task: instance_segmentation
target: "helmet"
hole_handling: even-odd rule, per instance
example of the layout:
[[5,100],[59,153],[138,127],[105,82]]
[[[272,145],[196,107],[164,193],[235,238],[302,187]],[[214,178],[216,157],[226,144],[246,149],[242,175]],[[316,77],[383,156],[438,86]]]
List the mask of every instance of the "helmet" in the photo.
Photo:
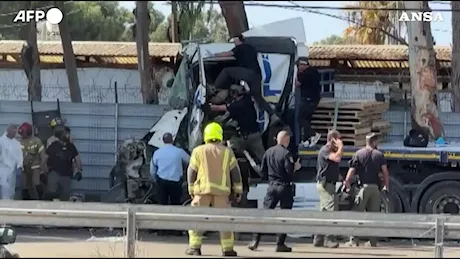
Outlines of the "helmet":
[[216,122],[212,122],[207,125],[204,130],[204,139],[205,143],[210,142],[208,141],[215,140],[222,141],[223,139],[223,130],[221,126],[217,123]]
[[55,118],[50,121],[50,125],[51,127],[55,127],[59,125],[63,125],[63,122],[61,118],[57,117]]
[[28,137],[32,135],[33,129],[32,125],[26,122],[25,122],[19,127],[18,131],[19,135],[21,135],[23,137]]

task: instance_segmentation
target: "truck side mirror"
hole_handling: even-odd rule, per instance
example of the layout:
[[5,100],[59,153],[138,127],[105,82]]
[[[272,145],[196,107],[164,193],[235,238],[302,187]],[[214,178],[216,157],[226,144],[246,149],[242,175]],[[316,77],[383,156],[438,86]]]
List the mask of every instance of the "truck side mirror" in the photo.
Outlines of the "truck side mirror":
[[15,243],[17,234],[15,230],[13,228],[9,227],[4,227],[0,228],[0,244],[4,245],[11,244]]

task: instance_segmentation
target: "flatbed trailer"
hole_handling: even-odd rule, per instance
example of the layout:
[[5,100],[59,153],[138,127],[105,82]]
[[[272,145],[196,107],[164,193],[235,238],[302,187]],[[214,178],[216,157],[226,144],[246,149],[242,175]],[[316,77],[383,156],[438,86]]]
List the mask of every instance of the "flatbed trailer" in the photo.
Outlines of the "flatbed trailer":
[[[401,140],[400,142],[393,142],[383,143],[379,145],[378,149],[384,153],[390,170],[390,182],[389,193],[390,203],[388,212],[403,213],[401,212],[424,213],[430,214],[435,213],[459,214],[460,210],[460,170],[458,167],[460,160],[460,143],[452,143],[440,146],[434,144],[430,144],[425,148],[404,147]],[[299,155],[302,160],[302,164],[307,175],[315,171],[316,165],[316,160],[320,146],[308,148],[299,148]],[[360,147],[352,146],[345,146],[341,167],[342,176],[344,176],[348,168],[348,161]]]
[[[421,160],[425,162],[435,162],[444,164],[451,163],[460,163],[460,143],[455,143],[439,146],[430,143],[427,148],[409,147],[403,146],[402,142],[387,142],[379,145],[378,149],[384,153],[386,159],[392,161],[394,160],[399,161],[412,161]],[[310,148],[299,148],[299,154],[302,158],[307,159],[317,158],[319,148],[318,146]],[[344,146],[344,152],[343,159],[350,159],[357,150],[362,147],[350,146]]]

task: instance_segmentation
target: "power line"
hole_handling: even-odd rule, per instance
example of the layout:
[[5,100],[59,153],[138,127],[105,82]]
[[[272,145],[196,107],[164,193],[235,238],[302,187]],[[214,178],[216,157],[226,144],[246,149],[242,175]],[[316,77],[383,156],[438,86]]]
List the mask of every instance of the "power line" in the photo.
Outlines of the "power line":
[[[404,8],[385,8],[363,7],[359,6],[355,7],[351,6],[336,7],[326,6],[302,6],[298,5],[298,9],[307,9],[328,10],[357,11],[362,11],[366,10],[373,11],[405,11],[418,12],[422,12],[427,11],[422,9]],[[280,8],[286,8],[293,7],[290,5],[283,4],[257,3],[249,2],[245,2],[244,5],[247,6],[263,7]],[[430,9],[430,11],[435,12],[460,12],[460,9]],[[207,4],[213,4],[213,2],[208,0],[204,2]]]
[[[398,35],[395,35],[381,28],[371,26],[361,23],[349,18],[321,12],[314,10],[310,10],[307,8],[305,8],[300,11],[327,16],[333,18],[342,20],[357,25],[361,27],[368,28],[379,31],[381,32],[404,45],[408,45],[404,38]],[[299,6],[301,6],[296,3],[292,1],[288,1],[295,6],[294,8]],[[293,6],[285,6],[287,7],[282,7],[288,9],[293,9]]]

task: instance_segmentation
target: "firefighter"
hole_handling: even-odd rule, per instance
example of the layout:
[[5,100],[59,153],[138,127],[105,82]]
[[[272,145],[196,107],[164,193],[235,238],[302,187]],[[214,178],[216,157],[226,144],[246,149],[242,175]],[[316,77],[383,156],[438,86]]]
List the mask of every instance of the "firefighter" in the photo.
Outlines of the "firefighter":
[[[187,172],[189,193],[192,198],[192,207],[207,207],[226,208],[230,207],[229,196],[233,197],[235,201],[240,202],[242,191],[242,185],[241,174],[235,157],[232,150],[222,144],[223,138],[223,128],[218,124],[214,122],[207,125],[204,130],[204,138],[205,144],[197,147],[192,151],[190,162]],[[202,232],[189,230],[189,248],[186,252],[187,255],[201,256]],[[220,238],[223,256],[238,256],[234,249],[234,239],[233,232],[220,232]]]
[[19,127],[18,132],[21,137],[21,141],[20,141],[23,154],[23,165],[24,169],[21,178],[22,198],[27,200],[37,200],[43,197],[43,185],[41,185],[41,176],[42,172],[40,168],[41,162],[44,157],[44,147],[41,140],[37,137],[33,136],[33,128],[31,124],[27,123],[24,123]]
[[[56,117],[50,121],[50,126],[53,130],[53,132],[55,131],[56,127],[56,126],[65,125],[60,117]],[[54,133],[52,136],[48,138],[46,145],[46,148],[50,146],[53,142],[58,141],[60,141],[59,140]]]

